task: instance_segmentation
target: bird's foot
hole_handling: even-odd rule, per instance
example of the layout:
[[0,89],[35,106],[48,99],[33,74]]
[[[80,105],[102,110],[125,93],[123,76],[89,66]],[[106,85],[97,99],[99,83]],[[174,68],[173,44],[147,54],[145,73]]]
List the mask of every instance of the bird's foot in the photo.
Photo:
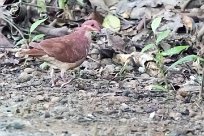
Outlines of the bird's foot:
[[57,84],[53,83],[51,84],[51,88],[55,87],[56,85]]
[[66,85],[73,81],[75,78],[73,78],[68,81],[63,83],[60,88],[62,88]]
[[56,84],[59,79],[54,79],[56,80],[51,80],[50,83],[51,83],[51,87],[56,87]]

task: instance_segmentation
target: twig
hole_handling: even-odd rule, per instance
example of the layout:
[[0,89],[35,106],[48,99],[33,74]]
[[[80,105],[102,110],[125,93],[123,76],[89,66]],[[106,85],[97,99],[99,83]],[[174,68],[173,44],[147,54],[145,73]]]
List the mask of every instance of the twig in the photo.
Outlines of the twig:
[[90,59],[95,62],[100,64],[100,62],[94,59],[89,56],[86,57],[89,59]]
[[184,1],[186,2],[182,5],[181,6],[181,11],[184,11],[185,9],[192,0],[186,0],[188,1]]
[[199,101],[201,101],[203,97],[203,92],[204,94],[203,90],[204,92],[203,88],[204,84],[204,69],[203,67],[202,77],[202,81],[200,90],[199,95]]
[[2,19],[7,22],[19,32],[23,39],[25,39],[24,35],[23,34],[20,29],[13,24],[9,19],[3,18]]
[[198,104],[200,103],[195,102],[194,104],[200,109],[203,114],[203,108]]
[[0,46],[0,48],[15,48],[12,46]]
[[[21,3],[26,5],[35,7],[39,8],[41,7],[35,4],[28,3],[24,2]],[[46,6],[46,8],[59,9],[60,9],[62,8],[50,6]]]
[[[20,1],[18,2],[8,4],[2,5],[0,7],[10,6],[18,4],[21,4],[19,3],[26,5],[35,7],[40,8],[40,6],[38,6],[38,5],[25,2]],[[52,6],[46,6],[46,8],[58,9],[62,9],[61,8]]]
[[20,3],[20,1],[18,2],[7,4],[1,5],[0,7],[10,6],[15,5]]
[[69,34],[69,29],[65,26],[58,28],[47,26],[41,25],[37,27],[36,30],[47,35],[48,36],[56,36],[54,37],[59,36],[63,36]]
[[204,34],[204,26],[202,26],[199,30],[197,34],[197,37],[199,41],[200,41],[202,37]]
[[115,75],[113,79],[115,79],[118,75],[122,74],[124,70],[125,70],[128,63],[132,60],[132,56],[128,58],[125,62],[125,63],[118,73]]

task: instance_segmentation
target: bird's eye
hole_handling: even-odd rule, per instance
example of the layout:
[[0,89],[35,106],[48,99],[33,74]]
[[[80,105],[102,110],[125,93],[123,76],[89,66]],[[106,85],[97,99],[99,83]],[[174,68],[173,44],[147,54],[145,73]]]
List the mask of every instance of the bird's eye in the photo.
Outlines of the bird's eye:
[[94,25],[95,24],[90,25],[93,27]]

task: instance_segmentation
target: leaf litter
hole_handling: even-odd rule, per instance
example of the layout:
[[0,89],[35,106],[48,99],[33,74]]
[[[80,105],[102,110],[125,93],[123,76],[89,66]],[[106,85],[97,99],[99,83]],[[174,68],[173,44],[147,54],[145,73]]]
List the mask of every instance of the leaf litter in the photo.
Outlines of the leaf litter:
[[[1,93],[0,98],[0,134],[5,135],[32,135],[30,136],[41,135],[47,136],[54,135],[149,135],[203,135],[203,102],[198,101],[199,95],[203,95],[201,87],[202,80],[203,44],[203,2],[178,0],[171,1],[157,0],[139,0],[135,1],[123,0],[95,0],[85,1],[77,0],[77,2],[60,0],[55,2],[51,2],[39,0],[32,0],[30,5],[25,1],[13,3],[12,1],[2,1],[0,20],[1,34],[0,41],[0,89]],[[77,80],[61,89],[57,87],[51,88],[46,66],[32,58],[27,60],[21,59],[15,57],[15,52],[22,48],[28,48],[20,42],[21,39],[25,43],[29,43],[33,40],[40,41],[40,39],[65,35],[69,33],[87,19],[95,19],[105,28],[102,33],[93,37],[94,41],[91,48],[89,56],[93,59],[88,59],[79,67],[71,71],[69,75],[76,74]],[[165,74],[171,89],[166,90],[164,85],[164,79],[159,76],[160,70],[155,59],[157,55],[154,49],[159,49],[163,58]],[[154,18],[158,18],[159,23],[153,23]],[[158,26],[153,26],[150,24],[155,24]],[[38,22],[39,18],[43,21]],[[14,4],[18,6],[10,6]],[[41,4],[41,8],[37,7]]]

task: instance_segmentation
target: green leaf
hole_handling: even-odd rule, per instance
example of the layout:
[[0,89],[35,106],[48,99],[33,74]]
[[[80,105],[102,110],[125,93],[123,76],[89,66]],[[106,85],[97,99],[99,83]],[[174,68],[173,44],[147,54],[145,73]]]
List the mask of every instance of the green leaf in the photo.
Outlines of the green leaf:
[[198,56],[197,60],[198,60],[199,63],[200,61],[203,62],[204,62],[204,59]]
[[167,91],[167,89],[161,85],[152,85],[152,89],[157,89],[157,91]]
[[155,60],[156,58],[156,62],[160,67],[164,62],[164,58],[160,52],[159,50],[156,54]]
[[152,31],[153,31],[155,35],[156,31],[156,30],[159,26],[161,22],[162,18],[160,17],[158,17],[154,19],[151,24]]
[[45,19],[37,20],[36,22],[31,25],[30,29],[30,33],[32,33],[40,24],[44,22],[47,18]]
[[177,54],[179,54],[181,51],[186,50],[190,47],[188,46],[176,46],[178,47],[174,47],[162,52],[161,54],[164,56],[171,56]]
[[45,70],[49,68],[49,64],[47,62],[43,62],[40,66],[40,68]]
[[18,41],[15,45],[16,46],[20,45],[28,43],[27,42],[27,40],[26,39],[22,39]]
[[196,55],[190,55],[186,56],[180,59],[171,65],[167,70],[173,68],[175,68],[177,65],[182,64],[188,62],[193,61],[197,59],[202,59],[203,61],[203,59]]
[[159,43],[160,42],[167,37],[168,37],[171,31],[170,30],[166,30],[166,31],[161,32],[157,35],[156,44],[157,46]]
[[45,35],[43,34],[38,34],[40,35],[35,35],[32,39],[32,41],[38,41],[43,39]]
[[65,6],[67,2],[67,0],[58,0],[58,4],[60,9],[65,9]]
[[121,26],[120,21],[121,20],[117,17],[113,15],[109,14],[104,18],[104,20],[102,26],[106,28],[108,28],[115,32],[118,32],[119,31]]
[[80,4],[79,5],[83,6],[84,4],[84,0],[78,0],[76,1]]
[[149,44],[147,45],[143,48],[141,52],[143,53],[148,50],[152,48],[155,48],[155,44]]
[[37,0],[38,11],[41,12],[46,12],[47,10],[46,9],[46,5],[45,0]]

